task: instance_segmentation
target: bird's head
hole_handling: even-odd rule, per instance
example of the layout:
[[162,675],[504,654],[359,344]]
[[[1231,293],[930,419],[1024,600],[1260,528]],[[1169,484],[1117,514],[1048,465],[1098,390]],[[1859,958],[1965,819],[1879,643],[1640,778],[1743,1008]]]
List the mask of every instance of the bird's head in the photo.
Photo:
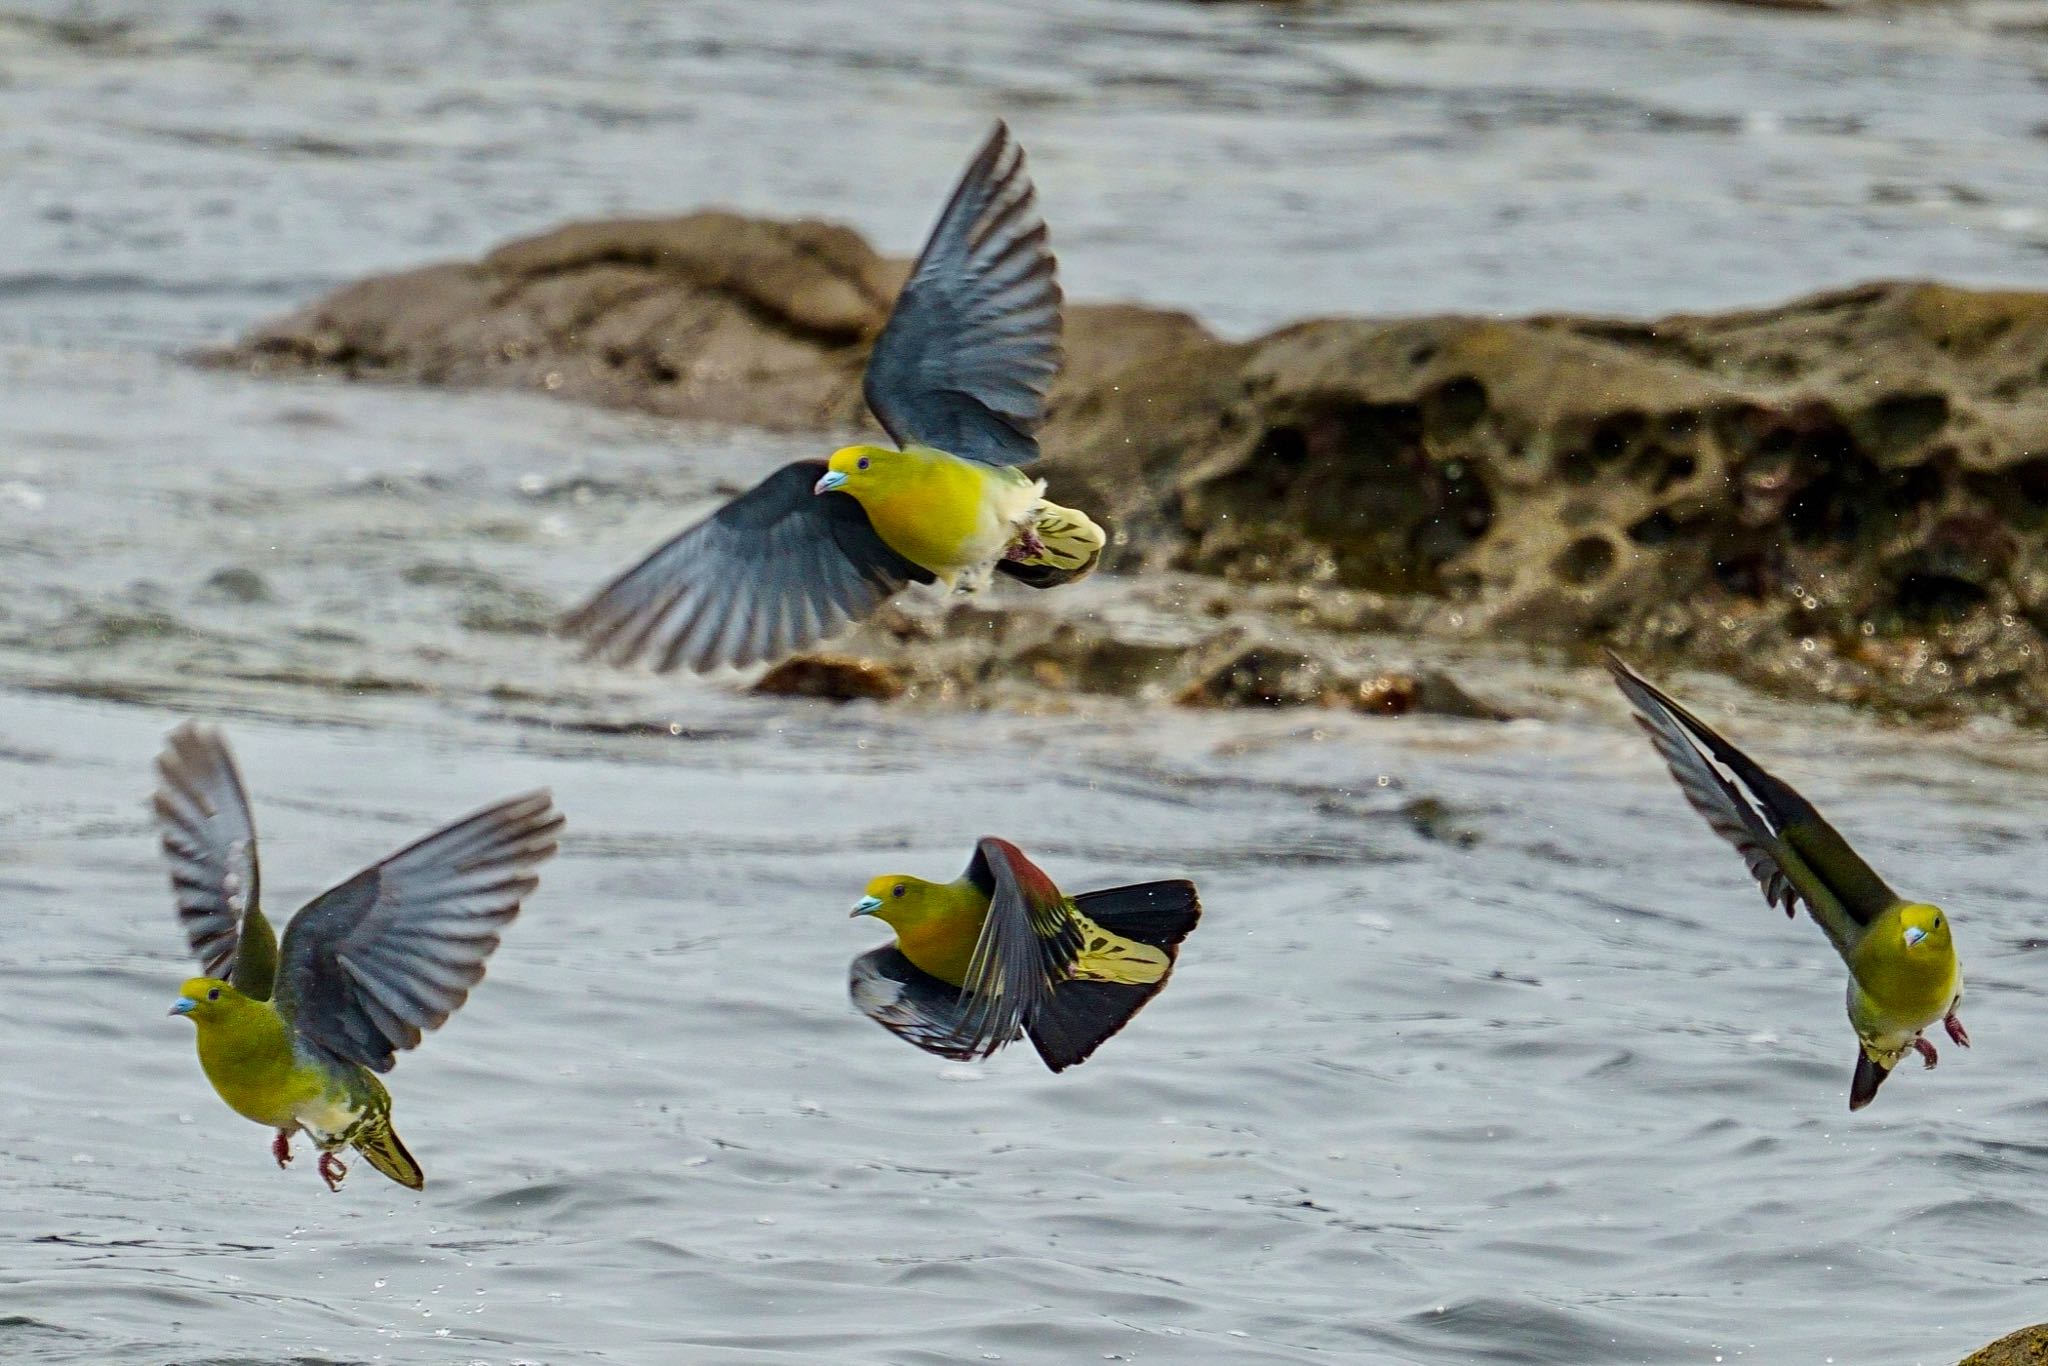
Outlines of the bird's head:
[[224,1017],[247,999],[227,982],[216,978],[198,977],[186,981],[181,988],[181,994],[168,1013],[187,1016],[202,1024],[214,1022]]
[[884,875],[867,883],[866,893],[851,912],[854,917],[872,915],[898,929],[915,922],[939,909],[934,893],[939,885],[908,875]]
[[1951,932],[1945,914],[1937,907],[1925,904],[1909,904],[1900,910],[1901,931],[1905,948],[1910,952],[1937,954],[1952,950]]
[[889,448],[869,445],[855,445],[836,450],[829,459],[827,472],[813,485],[816,494],[840,491],[860,497],[886,488],[905,468],[904,452]]

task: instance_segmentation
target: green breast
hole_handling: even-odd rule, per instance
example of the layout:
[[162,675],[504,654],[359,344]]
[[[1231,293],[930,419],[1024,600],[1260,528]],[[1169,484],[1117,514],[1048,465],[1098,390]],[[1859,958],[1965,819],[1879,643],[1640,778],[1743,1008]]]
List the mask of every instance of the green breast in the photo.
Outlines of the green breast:
[[325,1080],[319,1071],[302,1063],[295,1054],[287,1025],[266,1002],[251,1002],[230,1017],[201,1024],[196,1036],[201,1065],[217,1093],[233,1110],[254,1121],[277,1128],[294,1128],[299,1109],[325,1091]]

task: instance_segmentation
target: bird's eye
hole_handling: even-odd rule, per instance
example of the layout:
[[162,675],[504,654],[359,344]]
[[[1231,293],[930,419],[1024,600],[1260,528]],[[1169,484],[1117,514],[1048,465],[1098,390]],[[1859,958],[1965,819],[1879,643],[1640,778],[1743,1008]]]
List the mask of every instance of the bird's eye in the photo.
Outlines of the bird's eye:
[[906,885],[898,883],[892,889],[891,895],[896,898],[900,898],[904,896],[906,892]]
[[218,988],[209,990],[207,998],[210,1001],[217,1001],[220,996],[220,992]]
[[864,471],[869,469],[871,462],[869,457],[860,457],[857,462],[857,469]]

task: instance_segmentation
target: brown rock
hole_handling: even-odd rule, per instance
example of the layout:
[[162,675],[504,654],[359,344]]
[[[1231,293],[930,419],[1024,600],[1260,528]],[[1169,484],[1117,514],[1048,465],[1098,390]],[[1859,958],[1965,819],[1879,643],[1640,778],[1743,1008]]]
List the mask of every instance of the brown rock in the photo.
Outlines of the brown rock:
[[770,695],[820,698],[841,701],[860,699],[887,701],[904,695],[907,685],[897,671],[886,665],[858,658],[833,655],[799,655],[774,666],[755,683],[754,692]]
[[[909,265],[879,256],[850,228],[813,221],[782,222],[711,210],[676,218],[576,223],[498,248],[477,263],[436,265],[360,282],[260,328],[235,345],[200,357],[208,363],[260,370],[311,370],[400,382],[525,388],[677,418],[733,422],[785,430],[854,428],[870,422],[858,389],[868,346],[884,322]],[[1065,342],[1074,371],[1093,375],[1209,336],[1188,314],[1124,304],[1070,308]]]
[[1963,1360],[1959,1366],[2048,1366],[2048,1323],[2018,1330],[1980,1349]]
[[[1753,681],[1924,714],[1988,706],[2048,721],[2048,294],[1885,282],[1821,294],[1773,308],[1644,322],[1603,318],[1315,320],[1241,344],[1217,341],[1186,315],[1125,305],[1072,307],[1042,468],[1060,498],[1109,516],[1116,567],[1170,566],[1239,581],[1349,589],[1362,621],[1398,621],[1424,632],[1582,646],[1612,641],[1637,658],[1718,667]],[[475,265],[441,265],[352,286],[252,334],[216,362],[424,382],[518,385],[657,413],[782,427],[851,427],[863,421],[859,370],[903,271],[842,228],[706,212],[675,219],[575,225],[501,249]],[[1333,685],[1271,652],[1188,684],[1195,696],[1292,699]],[[1047,689],[1095,688],[1062,646],[1019,670]],[[950,675],[966,680],[967,644]]]
[[1264,643],[1242,643],[1239,634],[1232,631],[1205,652],[1212,657],[1180,691],[1175,700],[1188,706],[1294,706],[1323,704],[1331,686],[1322,662],[1301,650]]

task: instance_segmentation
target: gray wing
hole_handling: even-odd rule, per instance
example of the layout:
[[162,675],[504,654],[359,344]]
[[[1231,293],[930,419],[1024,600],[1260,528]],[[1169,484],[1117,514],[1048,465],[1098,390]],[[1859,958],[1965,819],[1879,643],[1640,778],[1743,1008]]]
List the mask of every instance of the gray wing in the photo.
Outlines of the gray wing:
[[465,1001],[499,942],[499,931],[518,914],[523,898],[537,886],[536,868],[555,853],[562,819],[544,790],[511,799],[449,825],[321,895],[294,916],[284,936],[277,1006],[299,1034],[340,1057],[382,1072],[392,1068],[395,1051],[417,1047],[423,1031],[437,1028]]
[[562,632],[585,641],[587,651],[621,665],[645,657],[664,673],[683,665],[700,672],[726,665],[742,666],[804,649],[862,619],[909,582],[931,583],[934,575],[892,551],[876,534],[858,500],[841,493],[814,494],[811,487],[826,470],[825,462],[794,462],[671,540],[604,588],[562,622]]
[[1636,721],[1650,739],[1688,801],[1715,832],[1736,848],[1762,889],[1768,903],[1793,912],[1799,895],[1779,860],[1779,841],[1763,814],[1703,754],[1680,719],[1678,706],[1611,652],[1606,656],[1609,670],[1634,712]]
[[787,464],[612,581],[560,623],[563,634],[583,640],[589,652],[621,665],[646,657],[661,672],[683,667],[699,672],[781,657],[844,631],[908,584],[930,584],[935,575],[885,546],[859,502],[843,494],[812,494],[811,487],[825,471],[823,460]]
[[1608,667],[1690,802],[1715,831],[1737,848],[1771,904],[1783,906],[1789,916],[1801,902],[1845,959],[1859,941],[1865,928],[1900,899],[1807,800],[1609,652]]
[[967,877],[990,896],[990,905],[960,990],[964,1014],[962,1023],[972,1056],[987,1057],[1008,1043],[1036,1015],[1058,984],[1069,977],[1082,949],[1082,931],[1071,905],[1051,880],[1007,840],[984,836],[967,871]]
[[[970,1003],[959,989],[919,969],[893,945],[885,945],[853,959],[848,990],[855,1005],[868,1017],[925,1051],[953,1060],[973,1060],[993,1049],[982,1049],[968,1018]],[[1019,1037],[1013,1033],[1003,1044]]]
[[865,400],[898,445],[923,444],[990,465],[1025,464],[1039,456],[1034,433],[1045,415],[1047,390],[1060,360],[1061,302],[1054,261],[1021,150],[999,122],[952,195],[873,349],[864,378]]
[[160,781],[151,801],[180,917],[193,954],[207,976],[229,979],[240,990],[261,1000],[270,997],[276,961],[276,940],[261,911],[258,847],[248,800],[231,752],[218,729],[187,722],[172,731],[157,762]]

